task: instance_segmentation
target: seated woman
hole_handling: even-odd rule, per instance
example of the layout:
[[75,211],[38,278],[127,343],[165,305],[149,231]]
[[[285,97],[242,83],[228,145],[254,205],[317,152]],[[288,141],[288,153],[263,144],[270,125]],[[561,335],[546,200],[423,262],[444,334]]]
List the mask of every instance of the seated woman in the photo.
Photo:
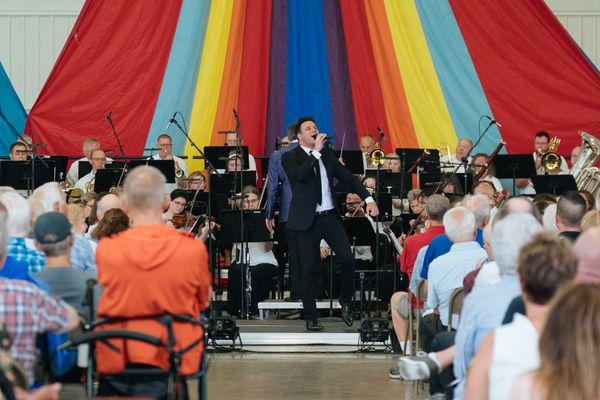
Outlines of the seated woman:
[[[273,278],[277,276],[277,261],[272,251],[273,246],[273,242],[260,242],[256,243],[248,243],[249,265],[252,291],[251,293],[250,316],[258,316],[258,303],[268,298],[269,291],[273,284]],[[228,291],[227,295],[228,301],[229,313],[238,316],[242,314],[242,290],[245,286],[246,280],[244,274],[244,279],[242,280],[243,269],[239,259],[241,250],[239,242],[233,245],[232,258],[235,262],[229,267],[228,274]],[[253,186],[246,186],[242,191],[242,195],[247,197],[243,198],[242,208],[248,210],[257,210],[259,207],[259,191]]]
[[186,178],[180,178],[179,181],[181,189],[188,190],[198,190],[202,192],[206,190],[206,178],[203,172],[199,171],[194,171]]
[[174,226],[173,220],[178,216],[183,215],[188,201],[187,194],[184,190],[178,189],[174,189],[170,194],[170,200],[169,207],[165,213],[163,213],[163,217],[166,223],[172,226]]
[[130,225],[130,221],[129,218],[122,209],[109,209],[104,215],[92,232],[91,237],[98,241],[105,237],[109,237],[129,229]]

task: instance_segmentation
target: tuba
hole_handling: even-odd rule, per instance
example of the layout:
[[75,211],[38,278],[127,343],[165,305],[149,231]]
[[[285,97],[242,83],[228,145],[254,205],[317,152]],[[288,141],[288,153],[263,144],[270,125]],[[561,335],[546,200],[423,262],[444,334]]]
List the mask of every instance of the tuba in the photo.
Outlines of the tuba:
[[600,158],[600,140],[597,138],[585,132],[581,132],[582,140],[581,153],[576,163],[572,168],[571,173],[575,180],[579,190],[586,190],[590,192],[594,195],[597,195],[600,190],[600,169],[596,165],[596,164]]
[[556,153],[561,140],[555,136],[550,142],[549,148],[547,152],[542,155],[541,160],[542,165],[548,172],[555,171],[560,168],[562,162],[560,156]]

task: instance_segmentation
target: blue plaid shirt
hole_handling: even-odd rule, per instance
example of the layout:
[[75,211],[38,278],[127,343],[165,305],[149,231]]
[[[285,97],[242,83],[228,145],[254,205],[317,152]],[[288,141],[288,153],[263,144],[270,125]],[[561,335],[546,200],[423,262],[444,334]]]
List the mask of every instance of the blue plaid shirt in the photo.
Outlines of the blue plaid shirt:
[[71,250],[71,254],[70,259],[72,268],[83,271],[92,272],[96,272],[95,256],[92,247],[87,239],[82,235],[74,232],[75,238],[74,244]]
[[34,249],[27,247],[24,238],[16,237],[11,237],[7,247],[7,255],[13,258],[15,260],[27,264],[29,274],[36,273],[42,270],[45,266],[45,258],[44,254]]

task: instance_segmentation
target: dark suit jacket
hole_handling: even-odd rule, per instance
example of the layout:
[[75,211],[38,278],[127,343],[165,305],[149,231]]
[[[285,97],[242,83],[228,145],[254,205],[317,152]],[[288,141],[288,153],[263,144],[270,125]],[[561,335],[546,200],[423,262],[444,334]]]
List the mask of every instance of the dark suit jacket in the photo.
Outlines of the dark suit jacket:
[[[317,180],[315,168],[319,168],[318,158],[309,155],[299,146],[283,154],[282,163],[292,189],[292,198],[289,211],[287,227],[292,230],[303,231],[309,229],[313,222],[317,205],[318,194],[321,190]],[[338,161],[333,151],[324,148],[321,152],[332,196],[335,192],[333,186],[334,178],[350,187],[351,191],[359,195],[363,200],[371,195],[356,177]]]

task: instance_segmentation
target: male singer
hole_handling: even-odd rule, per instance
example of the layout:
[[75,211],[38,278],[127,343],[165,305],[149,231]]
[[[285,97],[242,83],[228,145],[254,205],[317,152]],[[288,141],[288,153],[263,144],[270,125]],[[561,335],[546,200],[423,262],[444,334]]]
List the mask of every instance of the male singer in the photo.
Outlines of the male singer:
[[337,159],[332,151],[324,147],[326,135],[320,134],[312,116],[299,119],[295,128],[299,145],[282,155],[282,163],[292,189],[292,196],[288,219],[288,230],[296,230],[300,256],[301,290],[304,315],[307,331],[319,331],[324,328],[318,320],[315,298],[315,276],[318,272],[319,246],[321,239],[325,239],[335,254],[342,267],[340,303],[342,307],[342,318],[348,326],[352,326],[352,301],[354,289],[354,259],[348,238],[342,224],[332,196],[334,178],[343,183],[365,200],[368,214],[374,217],[380,212],[373,199],[359,181]]

